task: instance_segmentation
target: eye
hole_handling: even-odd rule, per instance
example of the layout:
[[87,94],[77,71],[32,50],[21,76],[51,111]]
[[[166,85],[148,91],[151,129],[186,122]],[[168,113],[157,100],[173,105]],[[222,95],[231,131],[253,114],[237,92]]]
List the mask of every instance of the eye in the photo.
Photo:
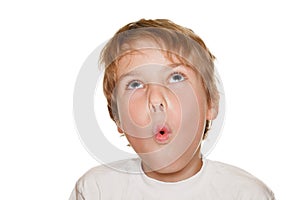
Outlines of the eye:
[[179,72],[175,72],[171,74],[170,81],[169,82],[171,83],[180,82],[185,80],[185,75]]
[[126,86],[127,89],[131,90],[141,88],[145,87],[144,86],[140,81],[134,80],[132,81],[130,81]]

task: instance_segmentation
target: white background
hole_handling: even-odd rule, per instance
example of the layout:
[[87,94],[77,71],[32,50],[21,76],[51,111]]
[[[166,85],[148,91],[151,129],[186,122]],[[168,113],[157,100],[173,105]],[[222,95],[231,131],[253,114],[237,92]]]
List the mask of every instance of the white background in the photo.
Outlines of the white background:
[[76,131],[72,111],[72,97],[76,77],[85,59],[97,46],[110,37],[121,26],[141,18],[167,18],[192,29],[201,36],[218,60],[218,69],[225,88],[226,100],[226,118],[222,136],[209,158],[232,164],[247,170],[265,182],[274,192],[278,199],[299,199],[299,187],[298,180],[300,176],[299,151],[299,118],[300,108],[299,104],[300,68],[299,54],[300,38],[299,24],[300,15],[297,0],[249,1],[196,1],[157,1],[95,1],[21,1],[14,0],[0,2],[0,136],[0,177],[1,199],[68,199],[76,181],[86,170],[98,164],[88,153],[82,145]]

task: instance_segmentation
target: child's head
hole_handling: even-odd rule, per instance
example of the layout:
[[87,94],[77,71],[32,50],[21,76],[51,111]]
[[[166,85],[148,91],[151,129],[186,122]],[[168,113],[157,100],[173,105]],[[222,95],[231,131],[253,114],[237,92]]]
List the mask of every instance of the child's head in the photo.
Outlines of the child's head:
[[[110,116],[116,123],[120,131],[125,133],[127,138],[134,149],[138,153],[149,168],[153,169],[161,169],[173,163],[171,171],[176,171],[186,165],[199,150],[207,124],[216,117],[218,112],[219,96],[216,84],[214,68],[214,57],[209,51],[202,40],[191,30],[180,26],[168,20],[147,20],[143,19],[129,24],[120,29],[106,45],[101,54],[101,61],[105,67],[103,87],[107,100]],[[165,155],[169,155],[170,159],[166,159]]]

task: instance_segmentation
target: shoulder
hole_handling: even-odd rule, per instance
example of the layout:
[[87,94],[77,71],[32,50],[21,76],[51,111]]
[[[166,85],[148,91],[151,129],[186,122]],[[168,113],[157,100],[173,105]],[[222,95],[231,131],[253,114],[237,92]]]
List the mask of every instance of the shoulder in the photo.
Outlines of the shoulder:
[[101,196],[101,191],[105,190],[104,186],[105,187],[122,187],[125,183],[126,185],[129,172],[134,172],[138,168],[140,160],[136,159],[130,159],[126,160],[117,161],[112,163],[100,165],[90,169],[82,176],[81,176],[77,182],[73,193],[76,193],[76,196],[84,196],[86,199],[89,195],[93,195],[91,199],[96,199]]
[[140,160],[138,159],[128,159],[124,160],[121,160],[106,164],[102,164],[98,166],[92,168],[85,173],[82,177],[83,179],[83,177],[87,178],[91,176],[103,175],[109,173],[121,173],[131,171],[133,171],[139,167]]
[[219,184],[221,188],[228,191],[229,190],[232,192],[231,195],[238,199],[262,199],[271,200],[275,199],[272,191],[260,180],[251,174],[242,169],[231,165],[216,161],[206,160],[207,169],[206,169],[211,179]]
[[106,164],[103,164],[90,169],[78,180],[78,183],[82,183],[83,184],[86,182],[96,181],[100,181],[107,178],[111,178],[115,176],[122,176],[122,174],[128,174],[129,172],[133,172],[138,170],[139,164],[139,159],[125,159],[127,160],[122,160]]

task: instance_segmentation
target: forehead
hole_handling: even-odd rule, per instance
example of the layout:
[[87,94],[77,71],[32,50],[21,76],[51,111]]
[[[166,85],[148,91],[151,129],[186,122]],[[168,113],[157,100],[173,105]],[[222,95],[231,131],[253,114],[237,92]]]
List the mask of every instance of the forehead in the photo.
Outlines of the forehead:
[[174,67],[183,64],[174,56],[171,58],[168,57],[166,52],[158,49],[148,48],[146,49],[141,49],[128,53],[118,60],[117,75],[119,77],[131,71],[136,68],[148,65],[155,65],[169,67]]
[[142,49],[140,50],[133,51],[129,53],[128,53],[119,60],[118,65],[120,69],[137,67],[140,66],[147,64],[155,64],[168,65],[172,63],[166,58],[166,56],[162,51],[154,49]]

